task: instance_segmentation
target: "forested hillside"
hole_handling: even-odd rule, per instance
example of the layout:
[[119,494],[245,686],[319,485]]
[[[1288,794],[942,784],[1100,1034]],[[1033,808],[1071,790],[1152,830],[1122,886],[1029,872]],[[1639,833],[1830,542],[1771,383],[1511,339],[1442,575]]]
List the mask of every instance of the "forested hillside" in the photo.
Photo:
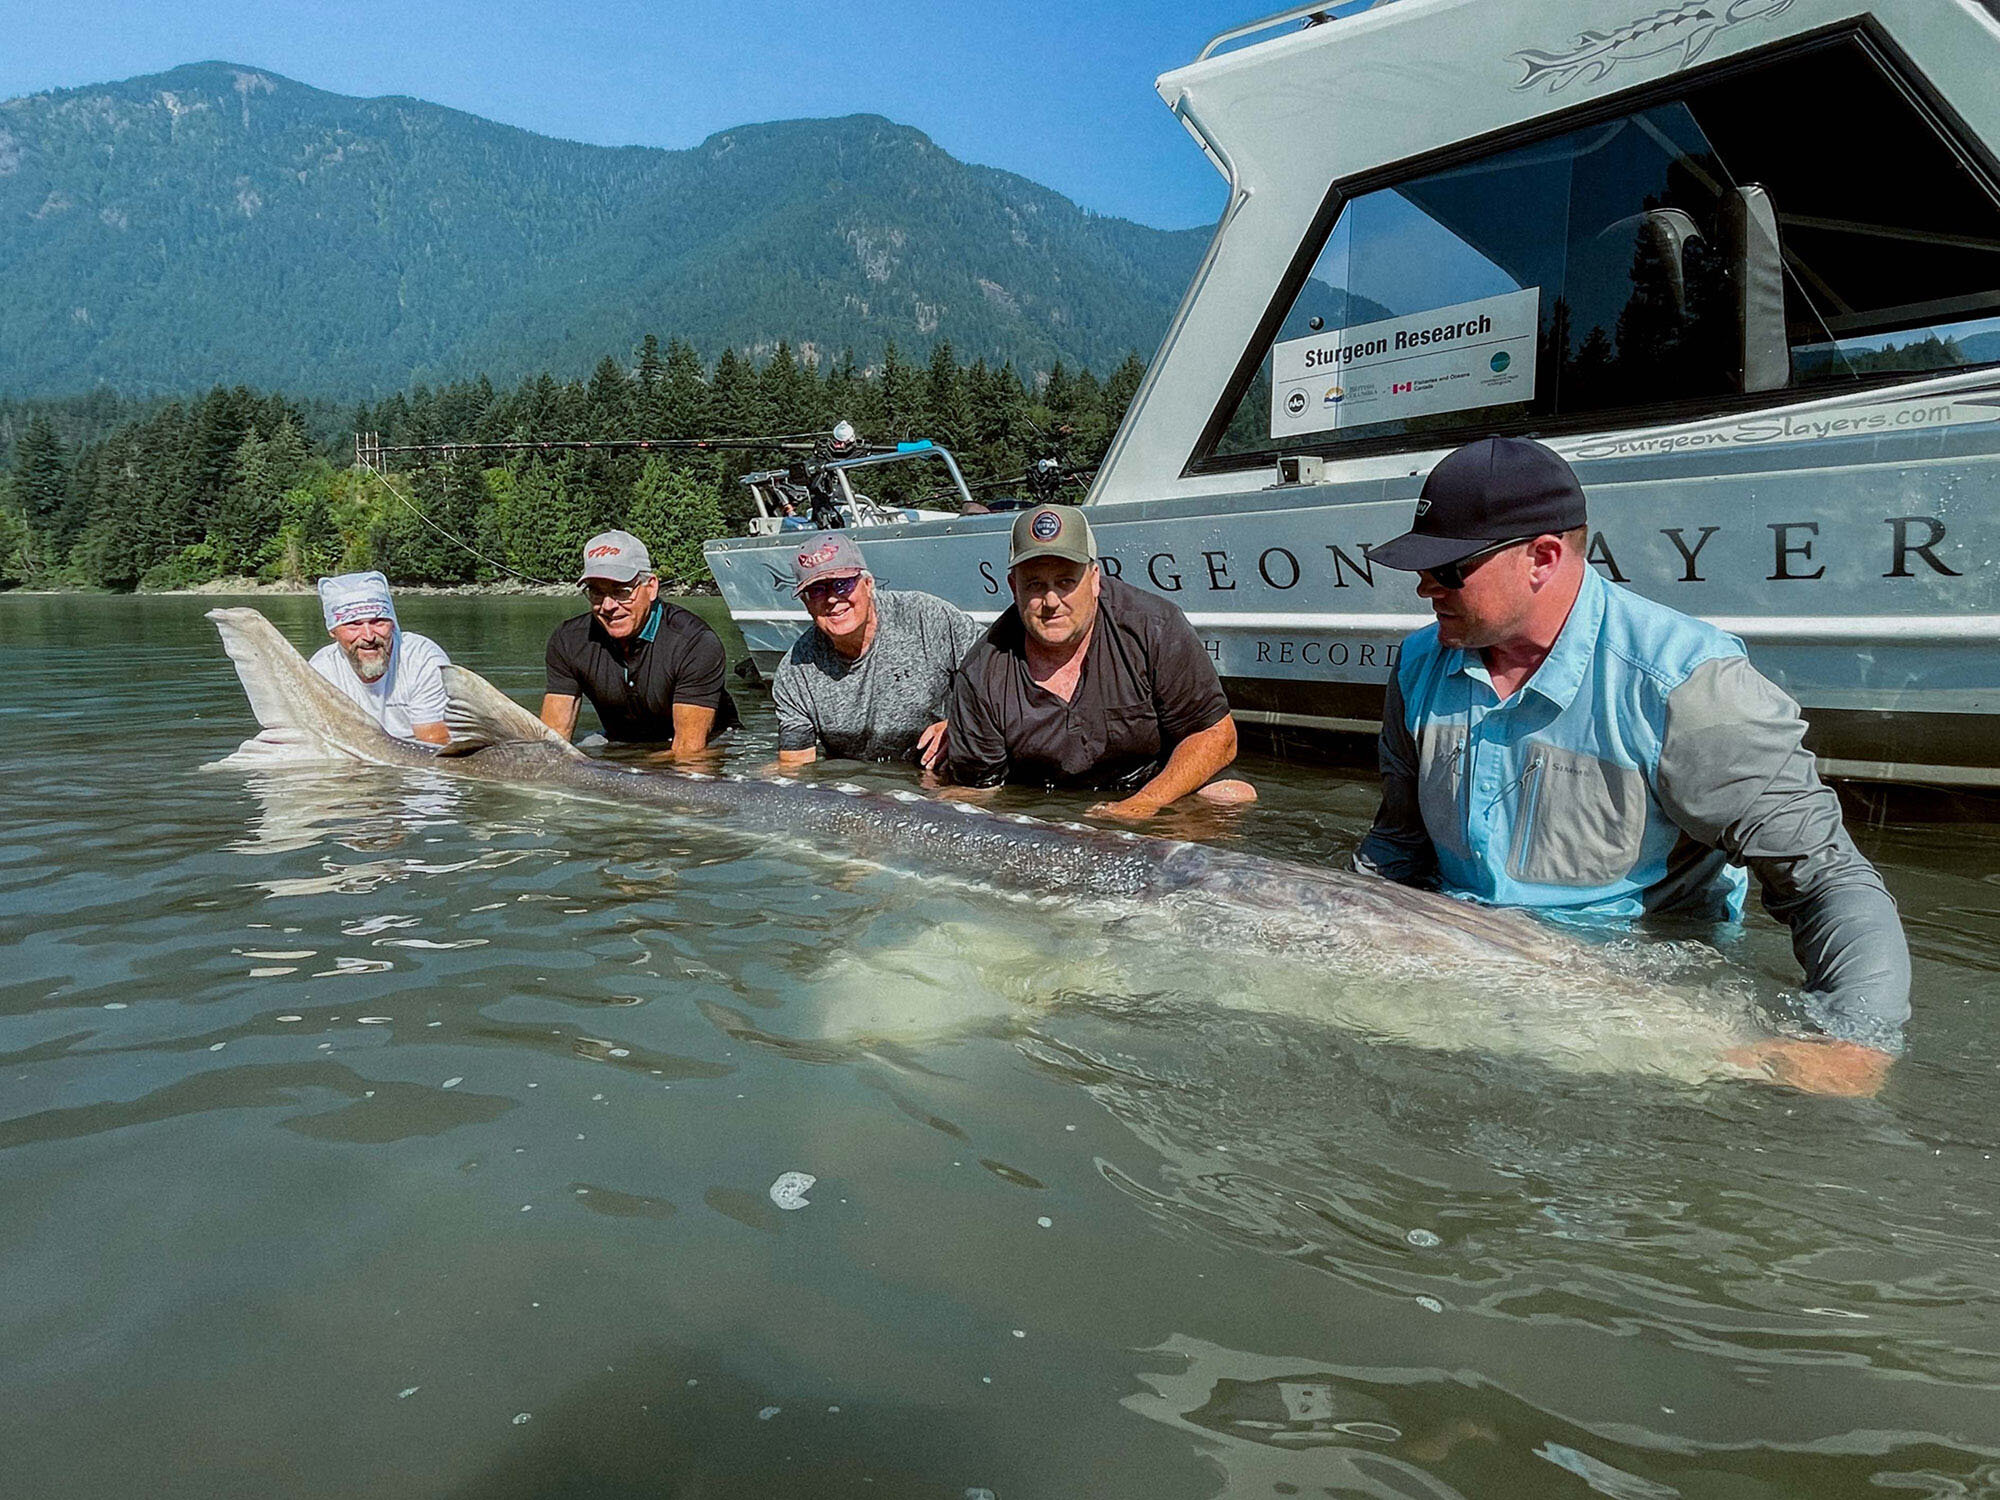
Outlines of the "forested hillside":
[[870,365],[889,341],[920,357],[940,338],[967,356],[1044,372],[1056,362],[1107,370],[1130,350],[1154,348],[1206,239],[1095,216],[1025,178],[956,161],[917,131],[871,116],[744,126],[685,151],[598,147],[553,140],[409,98],[349,99],[232,63],[201,63],[142,79],[16,98],[0,108],[0,396],[53,395],[106,383],[127,394],[161,396],[237,381],[303,398],[397,389],[485,373],[506,383],[546,368],[560,378],[584,373],[602,350],[632,347],[645,328],[671,328],[711,360],[728,347],[765,358],[781,343],[827,354],[850,347]]
[[[560,381],[546,371],[503,390],[487,377],[412,390],[351,412],[336,426],[325,405],[235,385],[189,401],[123,402],[116,398],[0,405],[0,434],[11,454],[0,480],[0,587],[172,588],[243,576],[304,583],[328,572],[379,566],[399,585],[573,578],[584,539],[614,524],[645,537],[672,588],[705,583],[701,541],[738,531],[749,509],[737,476],[782,460],[776,451],[716,454],[562,451],[494,457],[461,452],[384,478],[351,466],[353,432],[376,431],[385,444],[759,436],[825,431],[844,417],[875,443],[928,438],[952,448],[970,478],[1007,479],[1054,450],[1081,467],[1099,459],[1144,373],[1133,355],[1104,379],[1056,364],[1043,379],[1025,382],[1012,365],[960,364],[948,343],[936,344],[926,365],[905,361],[892,342],[872,370],[854,360],[800,361],[786,344],[761,361],[728,349],[707,365],[687,342],[645,339],[630,359],[601,358],[588,380]],[[893,504],[923,499],[915,466],[909,472],[871,471],[869,489]]]

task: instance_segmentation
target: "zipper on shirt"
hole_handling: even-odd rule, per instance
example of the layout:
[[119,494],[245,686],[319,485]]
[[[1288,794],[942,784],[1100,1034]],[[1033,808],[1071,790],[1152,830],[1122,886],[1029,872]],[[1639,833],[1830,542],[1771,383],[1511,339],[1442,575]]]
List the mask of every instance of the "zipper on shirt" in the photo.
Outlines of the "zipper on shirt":
[[1509,873],[1518,879],[1522,878],[1525,857],[1531,845],[1534,821],[1538,811],[1539,793],[1545,757],[1538,755],[1530,759],[1520,778],[1501,792],[1501,798],[1516,785],[1520,788],[1520,804],[1517,812],[1510,852]]

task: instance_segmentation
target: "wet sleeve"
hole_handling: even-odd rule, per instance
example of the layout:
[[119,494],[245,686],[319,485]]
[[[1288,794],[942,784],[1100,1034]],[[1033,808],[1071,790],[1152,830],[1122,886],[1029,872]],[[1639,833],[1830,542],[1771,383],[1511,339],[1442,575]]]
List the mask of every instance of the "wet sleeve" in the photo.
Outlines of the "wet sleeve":
[[1421,815],[1417,780],[1418,748],[1409,727],[1400,674],[1392,674],[1387,689],[1383,725],[1378,742],[1378,763],[1383,795],[1372,827],[1355,851],[1352,864],[1357,871],[1381,876],[1403,884],[1428,887],[1436,884],[1437,864],[1435,848]]
[[780,734],[779,750],[792,751],[816,749],[819,743],[816,723],[804,680],[804,673],[788,652],[774,672],[771,689],[773,706],[778,717]]
[[582,699],[585,695],[584,688],[563,646],[563,631],[559,628],[550,636],[545,653],[545,694]]
[[975,787],[993,786],[1005,780],[1010,768],[1010,758],[993,697],[986,689],[982,668],[989,658],[983,653],[972,653],[953,672],[949,695],[947,753],[951,779],[961,785]]
[[448,696],[440,668],[449,663],[446,654],[434,644],[427,643],[428,648],[420,655],[405,712],[413,725],[432,724],[444,722],[448,705]]
[[675,671],[669,703],[703,708],[720,709],[725,689],[726,654],[718,636],[704,624],[699,630],[690,632]]
[[1846,833],[1837,796],[1820,780],[1814,756],[1801,745],[1806,726],[1795,703],[1739,656],[1705,662],[1668,699],[1656,790],[1663,807],[1684,831],[1756,873],[1767,911],[1790,928],[1794,952],[1806,976],[1808,1020],[1827,1034],[1898,1052],[1909,1011],[1910,958],[1895,904],[1878,873]]
[[1190,623],[1176,608],[1170,617],[1159,620],[1151,632],[1152,695],[1162,734],[1162,750],[1169,753],[1180,741],[1220,723],[1231,711],[1214,662]]

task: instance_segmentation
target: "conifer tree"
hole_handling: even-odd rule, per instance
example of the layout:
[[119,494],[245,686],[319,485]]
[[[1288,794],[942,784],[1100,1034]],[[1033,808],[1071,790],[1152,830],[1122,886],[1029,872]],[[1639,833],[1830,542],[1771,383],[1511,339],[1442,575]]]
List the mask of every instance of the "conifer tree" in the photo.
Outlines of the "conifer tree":
[[701,361],[691,346],[677,337],[669,341],[662,394],[662,408],[657,435],[675,438],[702,437],[712,429],[710,390]]
[[630,506],[631,528],[647,545],[664,583],[680,590],[713,580],[702,554],[702,542],[728,534],[716,482],[666,458],[654,457],[646,462]]
[[13,480],[13,498],[27,524],[38,533],[52,531],[68,497],[69,455],[53,424],[44,416],[37,414],[16,444]]

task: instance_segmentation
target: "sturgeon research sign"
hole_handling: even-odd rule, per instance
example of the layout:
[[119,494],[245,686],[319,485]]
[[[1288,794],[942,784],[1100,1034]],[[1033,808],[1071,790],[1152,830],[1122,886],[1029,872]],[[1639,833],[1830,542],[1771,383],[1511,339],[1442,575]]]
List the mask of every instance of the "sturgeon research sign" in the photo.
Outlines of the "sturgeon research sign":
[[1514,292],[1274,344],[1271,436],[1281,438],[1412,417],[1524,401],[1533,395],[1539,307],[1539,287]]

